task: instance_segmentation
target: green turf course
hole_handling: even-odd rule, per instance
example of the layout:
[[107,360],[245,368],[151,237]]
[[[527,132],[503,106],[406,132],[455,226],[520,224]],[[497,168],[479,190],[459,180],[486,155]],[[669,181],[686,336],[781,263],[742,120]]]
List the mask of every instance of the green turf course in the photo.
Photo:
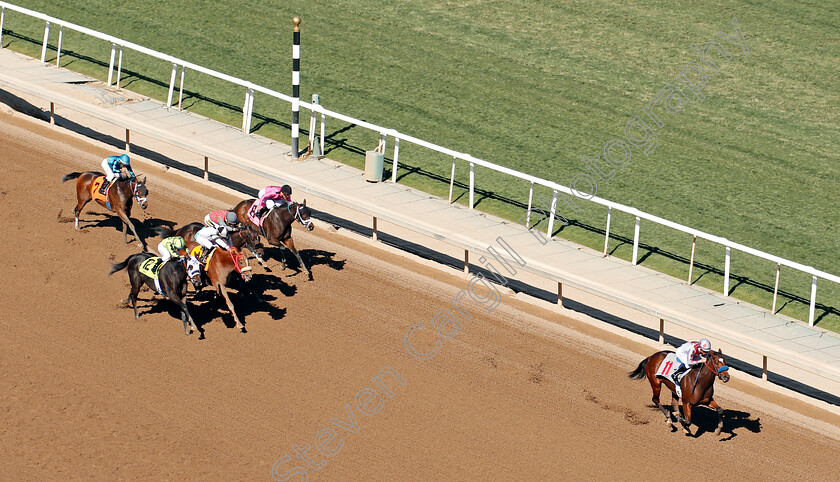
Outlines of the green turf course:
[[[613,179],[599,182],[597,195],[830,273],[840,273],[835,263],[838,246],[835,190],[840,176],[836,153],[840,152],[840,82],[837,75],[840,48],[840,2],[817,2],[805,6],[783,0],[759,2],[679,2],[606,2],[587,0],[560,4],[531,0],[441,2],[424,1],[286,1],[118,2],[114,0],[21,0],[19,5],[97,30],[286,93],[291,93],[291,17],[299,15],[302,21],[302,99],[318,92],[325,107],[565,185],[585,167],[580,157],[600,155],[607,140],[623,137],[625,126],[688,63],[699,61],[689,46],[713,40],[719,31],[735,35],[730,19],[736,16],[751,52],[747,59],[734,45],[723,42],[733,59],[719,60],[720,72],[709,74],[704,103],[692,98],[678,114],[664,114],[656,149],[647,156],[637,147],[629,164],[617,170]],[[245,90],[187,71],[185,108],[239,126]],[[642,222],[641,264],[685,279],[691,236]],[[450,158],[402,143],[400,181],[444,197],[448,194]],[[478,209],[517,220],[527,202],[528,184],[476,168]],[[770,308],[776,265],[734,251],[731,288],[732,296]],[[127,51],[122,86],[165,101],[171,65]],[[66,31],[62,65],[103,79],[107,77],[108,44]],[[364,151],[377,145],[375,134],[328,119],[327,156],[362,168]],[[560,211],[573,222],[557,235],[602,250],[606,210],[589,202],[579,213]],[[44,24],[7,11],[3,46],[39,57]],[[780,305],[782,314],[807,320],[811,277],[782,268]],[[256,96],[254,132],[289,142],[289,105]],[[698,240],[695,283],[721,291],[724,248]],[[818,284],[818,326],[840,332],[840,287],[824,280]],[[613,214],[611,254],[629,260],[632,251],[633,217]],[[467,165],[458,166],[457,202],[466,203]],[[308,112],[303,111],[302,127],[308,126]]]

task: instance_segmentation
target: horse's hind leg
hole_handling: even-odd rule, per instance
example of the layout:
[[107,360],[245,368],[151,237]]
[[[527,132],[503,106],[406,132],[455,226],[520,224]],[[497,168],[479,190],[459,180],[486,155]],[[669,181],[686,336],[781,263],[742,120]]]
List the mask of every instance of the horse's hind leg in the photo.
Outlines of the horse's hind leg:
[[672,412],[662,405],[660,399],[662,384],[654,375],[652,378],[649,378],[653,393],[652,400],[655,405],[662,411],[666,418],[665,423],[672,427],[672,432],[674,428],[672,417]]
[[182,299],[178,304],[181,309],[182,313],[182,320],[185,330],[185,334],[189,336],[193,332],[191,332],[190,328],[196,332],[200,333],[198,327],[194,322],[187,308],[186,301]]
[[80,197],[74,210],[75,226],[76,231],[81,231],[79,224],[79,220],[80,214],[83,208],[90,202],[91,199],[88,195],[87,199]]
[[295,247],[293,239],[290,238],[284,242],[284,245],[294,254],[298,261],[300,266],[307,274],[309,280],[314,280],[311,271],[307,268]]

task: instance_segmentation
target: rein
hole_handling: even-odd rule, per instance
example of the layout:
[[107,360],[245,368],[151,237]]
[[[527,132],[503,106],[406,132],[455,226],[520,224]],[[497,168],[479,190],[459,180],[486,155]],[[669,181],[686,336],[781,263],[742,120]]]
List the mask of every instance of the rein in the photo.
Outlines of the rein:
[[716,377],[720,378],[723,372],[729,369],[728,365],[723,365],[716,371],[711,364],[713,361],[713,356],[709,355],[698,372],[697,376],[692,387],[692,395],[704,368],[708,368]]

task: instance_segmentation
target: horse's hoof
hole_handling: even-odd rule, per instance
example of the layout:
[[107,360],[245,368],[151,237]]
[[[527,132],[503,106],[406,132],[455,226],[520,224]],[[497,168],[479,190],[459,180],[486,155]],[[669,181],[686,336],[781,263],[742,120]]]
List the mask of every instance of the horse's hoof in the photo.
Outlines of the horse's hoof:
[[719,427],[715,430],[714,434],[716,435],[720,435],[722,430],[722,427]]

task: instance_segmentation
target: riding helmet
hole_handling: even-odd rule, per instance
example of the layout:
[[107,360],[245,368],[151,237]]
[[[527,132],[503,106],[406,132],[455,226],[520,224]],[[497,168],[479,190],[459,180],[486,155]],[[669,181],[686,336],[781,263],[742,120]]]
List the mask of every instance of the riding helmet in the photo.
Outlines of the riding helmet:
[[707,352],[711,351],[712,346],[709,340],[708,340],[704,338],[699,341],[699,349],[703,352]]
[[289,196],[292,194],[292,190],[290,186],[288,185],[283,185],[281,188],[281,192],[286,195]]
[[229,225],[234,225],[238,223],[238,221],[236,213],[232,211],[228,211],[225,216],[225,222]]
[[124,165],[128,166],[130,163],[130,159],[128,155],[124,154],[122,154],[119,158],[120,162]]

